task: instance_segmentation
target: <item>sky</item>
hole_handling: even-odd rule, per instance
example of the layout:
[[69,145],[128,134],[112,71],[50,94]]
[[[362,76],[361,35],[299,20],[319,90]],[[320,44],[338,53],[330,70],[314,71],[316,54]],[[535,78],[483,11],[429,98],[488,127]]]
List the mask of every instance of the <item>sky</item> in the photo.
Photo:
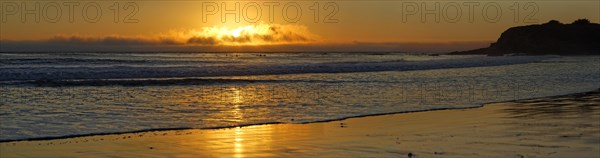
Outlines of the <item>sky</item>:
[[184,0],[171,1],[159,0],[131,1],[54,1],[50,0],[30,1],[2,1],[0,9],[1,17],[0,37],[1,51],[62,51],[66,50],[113,51],[319,51],[393,51],[438,52],[473,49],[486,46],[495,41],[504,30],[514,26],[540,24],[555,19],[567,24],[581,18],[586,18],[595,23],[600,22],[600,1],[588,0],[562,1],[547,0],[529,1],[459,1],[445,0],[439,1],[375,0],[313,1],[309,0],[293,1],[219,1]]

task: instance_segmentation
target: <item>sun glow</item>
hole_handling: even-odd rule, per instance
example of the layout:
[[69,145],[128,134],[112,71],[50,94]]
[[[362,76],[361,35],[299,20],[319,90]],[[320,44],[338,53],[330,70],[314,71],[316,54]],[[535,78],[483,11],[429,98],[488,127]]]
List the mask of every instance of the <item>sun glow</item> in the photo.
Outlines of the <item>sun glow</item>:
[[309,32],[306,27],[297,25],[289,25],[269,24],[261,23],[259,24],[249,25],[233,28],[225,26],[220,26],[206,27],[199,31],[194,32],[187,42],[189,44],[212,45],[259,45],[278,44],[301,43],[306,43],[314,40],[314,35]]
[[198,32],[196,36],[209,36],[218,38],[222,39],[223,38],[230,38],[232,37],[237,38],[245,36],[263,35],[267,35],[271,32],[269,32],[270,25],[266,24],[260,24],[258,25],[249,25],[235,28],[225,27],[227,26],[219,27],[215,27],[205,28],[202,32]]
[[242,35],[265,35],[269,34],[269,30],[270,26],[268,25],[256,25],[258,26],[253,25],[249,25],[249,26],[240,27],[232,30],[228,32],[231,32],[231,36],[235,37],[236,38],[240,37]]

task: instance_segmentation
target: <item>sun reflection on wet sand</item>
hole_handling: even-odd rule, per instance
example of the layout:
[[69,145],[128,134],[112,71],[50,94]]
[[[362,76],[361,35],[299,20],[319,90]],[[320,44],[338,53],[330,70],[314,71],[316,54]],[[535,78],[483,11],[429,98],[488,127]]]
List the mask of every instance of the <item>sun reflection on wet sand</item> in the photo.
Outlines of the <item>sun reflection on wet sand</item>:
[[[204,132],[201,134],[192,134],[194,139],[181,139],[180,144],[184,146],[194,146],[201,150],[204,150],[212,156],[241,158],[246,157],[267,157],[270,155],[267,151],[271,149],[272,133],[272,125],[264,125],[260,126],[236,127],[235,128]],[[198,102],[203,102],[204,104],[217,107],[226,107],[231,110],[224,110],[220,113],[229,121],[234,122],[246,122],[245,117],[249,112],[245,106],[261,106],[256,104],[258,102],[263,102],[269,99],[272,95],[267,94],[268,90],[260,86],[235,86],[233,87],[224,87],[217,89],[211,93],[203,93]],[[257,112],[252,115],[263,115]],[[184,96],[189,96],[194,94],[184,94]]]
[[242,139],[244,133],[240,128],[236,128],[235,131],[234,149],[234,157],[239,158],[244,157],[243,153],[244,151],[243,139],[244,141],[243,137]]

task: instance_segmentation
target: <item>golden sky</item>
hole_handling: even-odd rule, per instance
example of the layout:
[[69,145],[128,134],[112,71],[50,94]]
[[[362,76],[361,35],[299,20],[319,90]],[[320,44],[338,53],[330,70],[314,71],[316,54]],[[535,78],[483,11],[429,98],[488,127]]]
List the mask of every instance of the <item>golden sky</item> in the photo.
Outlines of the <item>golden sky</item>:
[[[544,23],[554,18],[566,24],[584,17],[595,23],[600,22],[600,1],[577,0],[571,1],[406,1],[385,0],[371,1],[362,0],[328,1],[209,1],[182,0],[184,1],[2,1],[0,39],[4,41],[15,41],[102,42],[114,43],[133,44],[148,43],[152,44],[229,46],[252,45],[288,45],[301,44],[326,45],[366,43],[373,44],[408,43],[474,43],[479,46],[496,40],[500,34],[508,27]],[[239,15],[239,23],[235,18]]]

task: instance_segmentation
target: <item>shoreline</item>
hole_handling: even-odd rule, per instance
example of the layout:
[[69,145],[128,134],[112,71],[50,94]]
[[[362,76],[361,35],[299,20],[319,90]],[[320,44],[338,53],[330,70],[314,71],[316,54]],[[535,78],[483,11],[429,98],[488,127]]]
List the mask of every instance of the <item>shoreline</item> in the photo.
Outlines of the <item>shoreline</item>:
[[471,107],[453,108],[440,108],[421,110],[406,111],[385,113],[360,115],[345,117],[333,119],[329,119],[316,121],[295,123],[275,122],[256,123],[228,126],[222,126],[201,128],[179,127],[169,128],[147,129],[136,130],[132,131],[120,132],[111,132],[97,133],[81,134],[61,136],[39,137],[32,138],[16,139],[0,140],[0,144],[5,143],[23,142],[30,141],[46,141],[66,139],[97,136],[116,135],[131,134],[151,132],[175,131],[188,130],[217,130],[222,129],[241,128],[246,127],[267,125],[290,124],[303,124],[324,123],[348,120],[349,119],[369,117],[391,115],[395,115],[415,113],[429,112],[449,110],[466,110],[471,109],[484,108],[486,105],[502,103],[515,102],[523,100],[527,100],[549,98],[567,97],[572,96],[583,95],[595,93],[600,93],[600,87],[598,89],[591,91],[582,92],[558,95],[531,98],[510,100],[506,101],[490,102]]
[[587,157],[594,158],[600,156],[600,90],[589,92],[487,104],[479,108],[440,110],[351,118],[336,121],[301,124],[274,124],[214,129],[191,129],[141,132],[135,133],[90,136],[48,140],[8,142],[0,143],[0,157],[408,157],[492,157]]
[[36,141],[27,141],[0,143],[0,157],[178,157],[358,157],[405,157],[409,155],[421,157],[600,157],[600,103],[600,91],[589,92],[507,102],[487,104],[481,108],[445,110],[354,118],[338,121],[303,124],[275,124],[208,130],[194,129],[146,132]]

